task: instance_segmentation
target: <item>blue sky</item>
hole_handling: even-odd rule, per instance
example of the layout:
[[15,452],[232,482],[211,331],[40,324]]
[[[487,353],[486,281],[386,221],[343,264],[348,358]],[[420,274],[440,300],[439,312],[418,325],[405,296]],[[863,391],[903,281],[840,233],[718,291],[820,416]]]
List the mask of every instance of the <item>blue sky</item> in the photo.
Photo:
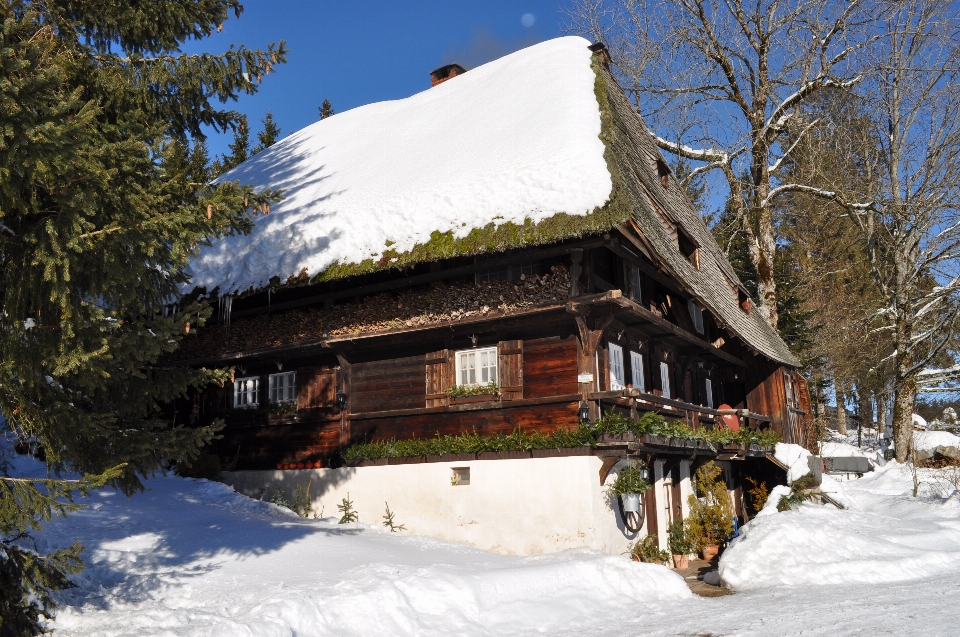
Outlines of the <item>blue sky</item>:
[[[534,43],[560,35],[564,21],[556,0],[417,0],[413,2],[386,2],[371,0],[340,2],[301,0],[244,0],[244,12],[238,20],[231,14],[221,33],[183,47],[186,52],[221,52],[234,43],[264,49],[271,42],[286,40],[289,51],[287,63],[265,78],[258,94],[244,97],[232,107],[248,115],[253,133],[261,129],[260,119],[270,109],[285,136],[318,120],[318,108],[324,98],[330,99],[337,112],[374,102],[406,97],[429,88],[429,71],[454,60],[468,69]],[[211,155],[226,152],[230,135],[211,135],[208,141]]]

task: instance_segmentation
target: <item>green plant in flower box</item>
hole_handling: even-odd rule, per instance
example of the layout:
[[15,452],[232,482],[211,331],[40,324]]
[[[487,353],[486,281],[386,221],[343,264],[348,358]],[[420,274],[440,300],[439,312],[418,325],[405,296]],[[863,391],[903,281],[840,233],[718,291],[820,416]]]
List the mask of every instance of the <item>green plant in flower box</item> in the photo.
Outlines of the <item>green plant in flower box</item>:
[[496,382],[492,382],[484,385],[473,385],[469,386],[461,385],[454,385],[447,390],[448,396],[455,398],[460,397],[464,397],[486,395],[495,395],[499,394],[499,388]]

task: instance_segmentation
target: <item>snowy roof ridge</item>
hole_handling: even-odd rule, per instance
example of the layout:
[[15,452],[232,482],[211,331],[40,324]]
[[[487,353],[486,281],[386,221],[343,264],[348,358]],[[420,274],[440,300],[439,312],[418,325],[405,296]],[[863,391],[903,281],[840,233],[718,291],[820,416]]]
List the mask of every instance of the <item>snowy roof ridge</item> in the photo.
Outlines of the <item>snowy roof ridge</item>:
[[278,278],[281,282],[305,272],[313,281],[326,280],[388,267],[571,237],[612,227],[616,220],[596,217],[611,195],[612,181],[606,164],[589,42],[581,37],[563,37],[535,45],[481,66],[410,97],[367,105],[326,118],[290,135],[221,177],[253,185],[257,189],[276,188],[285,190],[285,200],[273,206],[271,215],[257,217],[251,234],[227,237],[204,248],[191,265],[192,285],[233,293],[262,288]]

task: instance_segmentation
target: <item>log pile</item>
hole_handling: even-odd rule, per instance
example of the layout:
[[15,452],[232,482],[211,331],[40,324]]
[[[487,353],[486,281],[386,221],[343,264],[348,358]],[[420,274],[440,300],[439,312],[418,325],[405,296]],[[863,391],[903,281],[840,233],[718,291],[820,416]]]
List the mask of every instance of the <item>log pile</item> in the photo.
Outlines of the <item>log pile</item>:
[[316,339],[353,335],[423,326],[481,316],[495,317],[521,309],[562,300],[569,295],[570,277],[567,268],[555,265],[549,274],[522,276],[520,282],[497,281],[475,284],[441,285],[428,289],[407,289],[396,292],[387,292],[336,305],[326,311],[321,307],[260,315],[233,321],[228,334],[224,326],[212,324],[185,336],[173,358],[179,360],[199,358],[232,352],[245,351]]

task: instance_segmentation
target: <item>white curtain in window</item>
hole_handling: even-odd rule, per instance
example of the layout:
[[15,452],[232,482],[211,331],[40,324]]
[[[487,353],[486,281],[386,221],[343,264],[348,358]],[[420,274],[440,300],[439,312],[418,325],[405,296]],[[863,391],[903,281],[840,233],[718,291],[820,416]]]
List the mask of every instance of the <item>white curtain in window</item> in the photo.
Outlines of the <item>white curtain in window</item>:
[[465,386],[487,385],[497,382],[497,347],[462,351],[456,353],[458,373],[458,385]]
[[234,404],[236,408],[255,407],[258,405],[258,395],[259,377],[249,377],[235,380],[235,397]]
[[633,387],[645,393],[644,375],[643,372],[643,356],[639,353],[630,351],[631,361],[632,381]]
[[625,388],[625,375],[623,359],[623,352],[620,346],[613,344],[608,344],[608,356],[610,380],[610,390],[617,390]]
[[660,365],[661,383],[663,398],[671,398],[670,375],[670,369],[667,362],[661,362]]

